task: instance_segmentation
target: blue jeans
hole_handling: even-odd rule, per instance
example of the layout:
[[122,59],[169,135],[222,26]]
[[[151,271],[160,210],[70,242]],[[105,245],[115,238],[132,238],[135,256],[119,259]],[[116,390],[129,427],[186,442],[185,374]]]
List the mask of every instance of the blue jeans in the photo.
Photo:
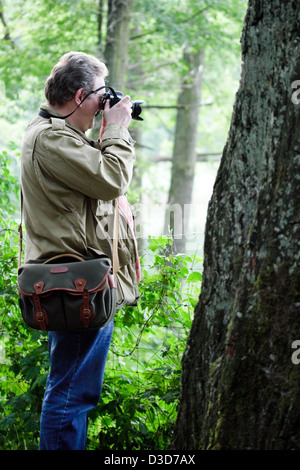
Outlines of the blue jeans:
[[97,405],[101,393],[105,366],[113,329],[113,320],[107,325],[101,329],[78,332],[49,332],[49,348],[51,368],[47,379],[46,388],[42,407],[40,431],[40,450],[85,450],[88,422],[88,412]]

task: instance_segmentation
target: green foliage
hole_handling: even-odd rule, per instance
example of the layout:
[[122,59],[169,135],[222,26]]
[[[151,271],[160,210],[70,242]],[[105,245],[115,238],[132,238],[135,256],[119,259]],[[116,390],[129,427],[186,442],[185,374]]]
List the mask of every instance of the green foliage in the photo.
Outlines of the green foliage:
[[61,49],[73,50],[72,43],[80,50],[87,52],[95,47],[97,36],[97,11],[94,0],[63,0],[59,1],[53,0],[40,0],[33,2],[26,0],[11,2],[3,0],[3,11],[9,34],[3,34],[3,26],[0,22],[0,30],[1,34],[0,67],[2,71],[2,79],[5,83],[7,95],[12,99],[21,95],[22,90],[32,88],[32,77],[39,77],[38,91],[44,79],[50,72],[53,65],[66,50]]
[[[45,364],[47,364],[47,345],[45,339],[39,334],[31,332],[21,320],[18,305],[17,279],[18,243],[18,223],[12,218],[17,212],[16,205],[19,188],[19,184],[11,169],[16,162],[8,152],[3,152],[0,156],[1,179],[0,184],[0,319],[0,412],[2,417],[0,427],[0,449],[4,450],[25,449],[37,449],[37,443],[39,424],[39,416],[45,380]],[[13,145],[10,150],[13,154]]]
[[[161,237],[151,240],[147,251],[153,255],[151,266],[147,270],[144,259],[143,278],[140,285],[141,298],[137,307],[127,307],[117,314],[109,361],[106,373],[101,401],[92,415],[93,423],[90,428],[89,448],[122,450],[120,449],[135,450],[166,449],[171,435],[173,425],[176,418],[180,386],[181,360],[190,328],[195,304],[199,295],[199,283],[202,274],[194,269],[200,260],[193,256],[189,257],[181,255],[165,254],[171,247],[171,240]],[[192,282],[197,282],[197,290],[193,286]]]

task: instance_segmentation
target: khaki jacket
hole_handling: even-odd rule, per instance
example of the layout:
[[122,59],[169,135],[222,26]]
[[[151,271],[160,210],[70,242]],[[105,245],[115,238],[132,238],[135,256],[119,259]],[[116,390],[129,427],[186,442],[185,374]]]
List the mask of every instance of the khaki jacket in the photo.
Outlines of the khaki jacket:
[[[135,159],[134,144],[126,128],[118,124],[107,124],[102,137],[102,148],[98,142],[92,141],[82,132],[65,119],[53,118],[46,119],[37,115],[28,127],[23,140],[21,154],[21,184],[23,196],[23,209],[26,237],[25,260],[48,258],[56,254],[71,253],[86,256],[96,253],[112,257],[112,231],[115,199],[126,193],[132,178],[133,166]],[[125,219],[120,212],[119,221],[118,251],[120,268],[118,275],[118,307],[128,304],[134,305],[139,296],[135,270],[136,250]],[[43,109],[55,114],[52,110],[43,105]]]

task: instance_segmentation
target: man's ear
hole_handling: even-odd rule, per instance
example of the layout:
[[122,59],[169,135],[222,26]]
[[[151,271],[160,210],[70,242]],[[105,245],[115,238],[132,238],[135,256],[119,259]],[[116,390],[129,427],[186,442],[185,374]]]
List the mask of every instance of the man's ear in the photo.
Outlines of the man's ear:
[[79,88],[81,89],[78,89],[76,93],[74,98],[75,100],[76,105],[79,105],[84,98],[85,96],[85,92],[83,88]]

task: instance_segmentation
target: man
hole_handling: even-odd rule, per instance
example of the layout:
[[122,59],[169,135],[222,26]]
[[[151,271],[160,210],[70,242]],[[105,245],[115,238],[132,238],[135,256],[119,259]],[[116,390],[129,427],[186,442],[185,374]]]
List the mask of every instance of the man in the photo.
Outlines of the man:
[[[107,225],[115,204],[120,202],[119,245],[118,249],[120,269],[118,275],[118,307],[127,304],[135,304],[138,297],[138,279],[136,246],[133,238],[128,236],[129,231],[124,206],[124,198],[132,177],[133,165],[135,159],[133,143],[128,131],[132,111],[130,97],[126,96],[111,109],[108,100],[103,107],[102,99],[105,89],[106,66],[96,58],[83,53],[71,52],[64,55],[53,69],[46,83],[45,90],[47,104],[42,106],[38,116],[33,119],[24,136],[21,155],[21,179],[26,237],[25,260],[48,258],[56,254],[71,253],[85,256],[102,253],[111,256],[111,240]],[[112,322],[99,330],[88,330],[80,332],[49,332],[50,372],[47,381],[41,416],[40,450],[83,450],[86,444],[88,411],[95,407],[100,397],[106,360],[113,328]],[[98,142],[90,141],[85,132],[94,126],[95,115],[103,108],[103,123]]]

